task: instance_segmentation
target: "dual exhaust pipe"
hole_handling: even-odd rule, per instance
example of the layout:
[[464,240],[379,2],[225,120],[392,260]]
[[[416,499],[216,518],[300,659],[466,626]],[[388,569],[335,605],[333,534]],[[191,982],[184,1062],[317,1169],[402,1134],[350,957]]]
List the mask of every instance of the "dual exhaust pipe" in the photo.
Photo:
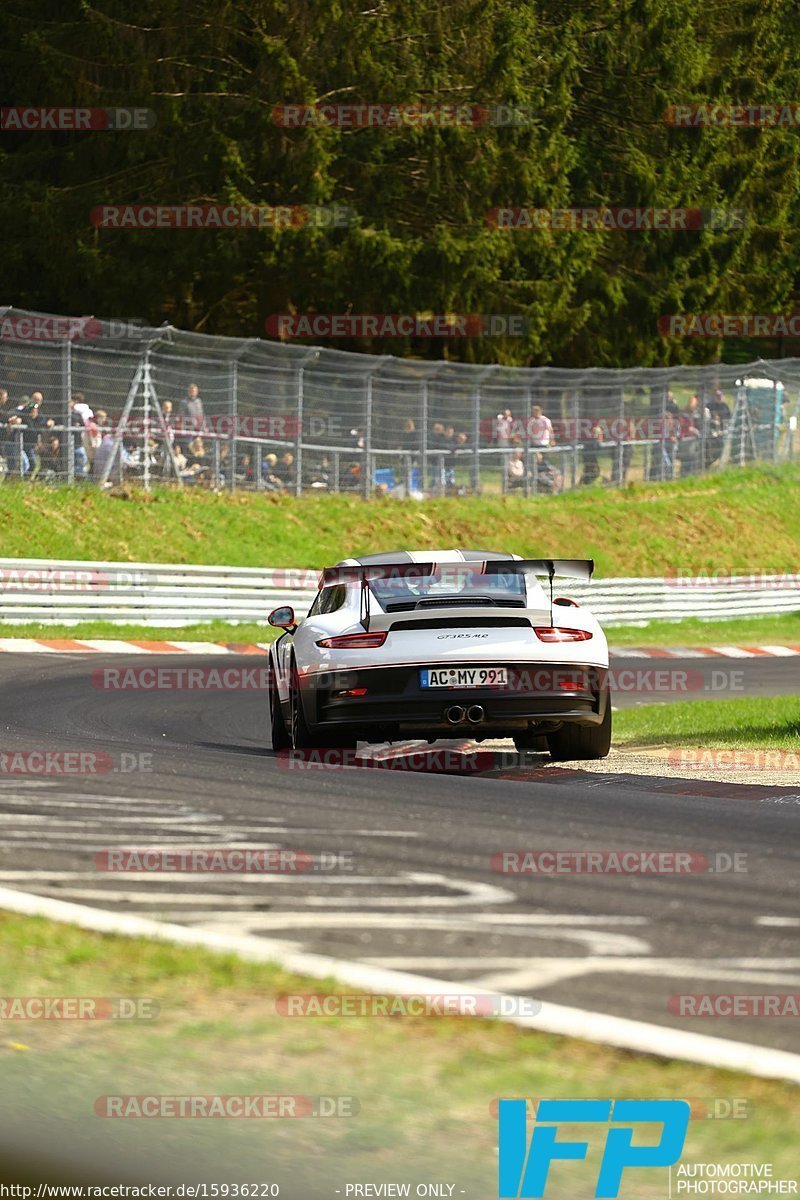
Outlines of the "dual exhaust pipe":
[[445,712],[445,716],[448,723],[453,726],[459,725],[465,722],[474,725],[482,723],[486,715],[483,706],[477,704],[466,707],[459,705],[453,705],[447,708]]

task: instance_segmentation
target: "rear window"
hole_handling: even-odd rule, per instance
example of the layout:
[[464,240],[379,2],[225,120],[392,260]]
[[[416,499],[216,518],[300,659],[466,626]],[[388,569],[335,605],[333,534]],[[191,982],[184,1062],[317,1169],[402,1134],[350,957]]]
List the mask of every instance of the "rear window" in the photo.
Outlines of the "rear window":
[[434,575],[371,580],[370,586],[373,594],[384,609],[391,610],[397,606],[410,607],[421,601],[444,600],[476,604],[484,600],[488,603],[498,605],[508,604],[515,607],[524,606],[526,601],[525,575],[519,573],[483,574],[468,564],[453,564],[439,567]]

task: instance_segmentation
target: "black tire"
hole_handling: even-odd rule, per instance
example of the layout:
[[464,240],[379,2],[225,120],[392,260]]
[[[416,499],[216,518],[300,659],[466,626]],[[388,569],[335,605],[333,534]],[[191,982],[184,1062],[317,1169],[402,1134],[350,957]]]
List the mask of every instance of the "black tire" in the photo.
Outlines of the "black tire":
[[527,751],[542,752],[547,752],[549,748],[546,736],[530,730],[514,736],[514,743],[517,751],[520,753]]
[[324,731],[316,732],[311,730],[307,723],[300,696],[298,675],[296,664],[293,658],[291,670],[290,695],[290,744],[296,750],[321,748],[355,749],[357,744],[356,734],[344,731],[333,733]]
[[289,733],[292,747],[296,750],[300,750],[314,747],[319,744],[314,738],[306,721],[299,690],[299,679],[295,660],[292,658],[289,696],[290,702],[290,728]]
[[572,724],[565,724],[557,731],[547,735],[547,742],[551,757],[555,761],[594,760],[606,757],[610,751],[612,728],[611,699],[608,695],[603,721],[599,725],[583,726]]
[[276,753],[291,748],[291,738],[287,729],[280,702],[276,680],[274,663],[270,657],[270,681],[269,688],[270,724],[270,732],[272,748]]

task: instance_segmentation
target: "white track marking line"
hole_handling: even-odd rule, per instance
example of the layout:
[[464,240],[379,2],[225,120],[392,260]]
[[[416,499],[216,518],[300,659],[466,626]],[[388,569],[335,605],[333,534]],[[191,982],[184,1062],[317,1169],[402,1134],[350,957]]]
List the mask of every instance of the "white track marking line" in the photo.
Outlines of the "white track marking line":
[[122,654],[143,655],[148,653],[130,642],[126,641],[111,639],[82,639],[80,644],[92,651],[101,652],[106,652],[110,654]]
[[[197,881],[209,878],[221,884],[234,881],[262,884],[266,881],[299,884],[317,881],[326,885],[343,886],[353,884],[394,882],[382,876],[344,875],[329,875],[323,872],[314,872],[298,874],[240,873],[174,872],[148,872],[139,873],[138,878],[162,883],[172,881],[177,887],[185,881]],[[0,882],[65,882],[98,881],[101,877],[99,871],[16,871],[0,871]],[[118,879],[123,872],[106,872],[104,877]],[[208,893],[218,899],[225,898],[227,893]],[[125,896],[136,896],[137,892],[126,892]],[[397,880],[398,886],[405,881]],[[174,893],[177,898],[181,893]]]
[[170,639],[169,644],[175,647],[181,652],[200,654],[207,654],[230,655],[236,653],[225,646],[206,642],[193,642],[177,641]]
[[748,651],[736,646],[715,646],[711,647],[715,653],[732,658],[753,658],[757,656]]
[[188,817],[177,815],[153,815],[147,814],[131,815],[105,814],[101,817],[81,821],[71,817],[57,817],[50,814],[16,813],[0,813],[0,829],[5,824],[46,823],[51,827],[64,825],[70,828],[84,828],[109,825],[128,824],[155,826],[175,826],[191,832],[200,832],[211,833],[213,824],[224,819],[219,815],[208,814],[202,821],[198,821],[198,813]]
[[[320,979],[332,977],[347,985],[375,993],[408,994],[432,993],[456,995],[470,991],[470,985],[405,973],[322,955],[294,951],[277,941],[247,936],[230,936],[196,928],[188,928],[128,914],[121,915],[7,889],[0,889],[0,907],[20,914],[40,916],[99,932],[151,938],[179,945],[201,946],[215,952],[234,954],[248,961],[270,962],[294,973]],[[537,1016],[514,1015],[497,1018],[520,1027],[592,1041],[640,1052],[769,1077],[800,1082],[800,1055],[793,1053],[644,1022],[544,1002]]]
[[782,927],[791,928],[800,926],[800,917],[763,916],[756,918],[755,923],[760,926],[780,928]]
[[796,656],[798,652],[797,651],[785,646],[775,645],[768,645],[764,646],[760,646],[757,648],[777,657],[783,657]]

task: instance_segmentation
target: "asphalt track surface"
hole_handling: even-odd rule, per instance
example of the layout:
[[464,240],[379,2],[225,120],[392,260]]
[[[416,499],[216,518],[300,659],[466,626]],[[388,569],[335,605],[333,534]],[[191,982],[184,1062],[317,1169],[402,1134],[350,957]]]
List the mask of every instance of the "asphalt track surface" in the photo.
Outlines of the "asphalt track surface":
[[[0,885],[103,909],[232,933],[271,937],[291,947],[744,1042],[797,1051],[797,1017],[690,1018],[670,1010],[670,998],[682,994],[782,994],[800,992],[797,889],[800,786],[743,785],[562,769],[510,768],[490,774],[452,776],[402,770],[291,768],[269,748],[266,694],[262,691],[104,691],[96,686],[98,669],[121,664],[120,657],[5,654],[0,662],[0,750],[101,751],[112,756],[108,774],[40,777],[0,773]],[[286,848],[342,858],[335,869],[294,874],[113,874],[96,868],[96,854],[115,848]],[[494,870],[491,856],[505,850],[656,850],[745,857],[746,869],[680,874],[512,874]],[[797,694],[797,659],[669,661],[669,671],[703,672],[698,695]],[[616,706],[672,698],[638,691],[616,694]],[[123,665],[175,666],[175,658],[127,656]],[[230,667],[233,660],[181,657],[181,666]],[[615,669],[663,666],[619,657]],[[742,672],[722,687],[711,671]]]

